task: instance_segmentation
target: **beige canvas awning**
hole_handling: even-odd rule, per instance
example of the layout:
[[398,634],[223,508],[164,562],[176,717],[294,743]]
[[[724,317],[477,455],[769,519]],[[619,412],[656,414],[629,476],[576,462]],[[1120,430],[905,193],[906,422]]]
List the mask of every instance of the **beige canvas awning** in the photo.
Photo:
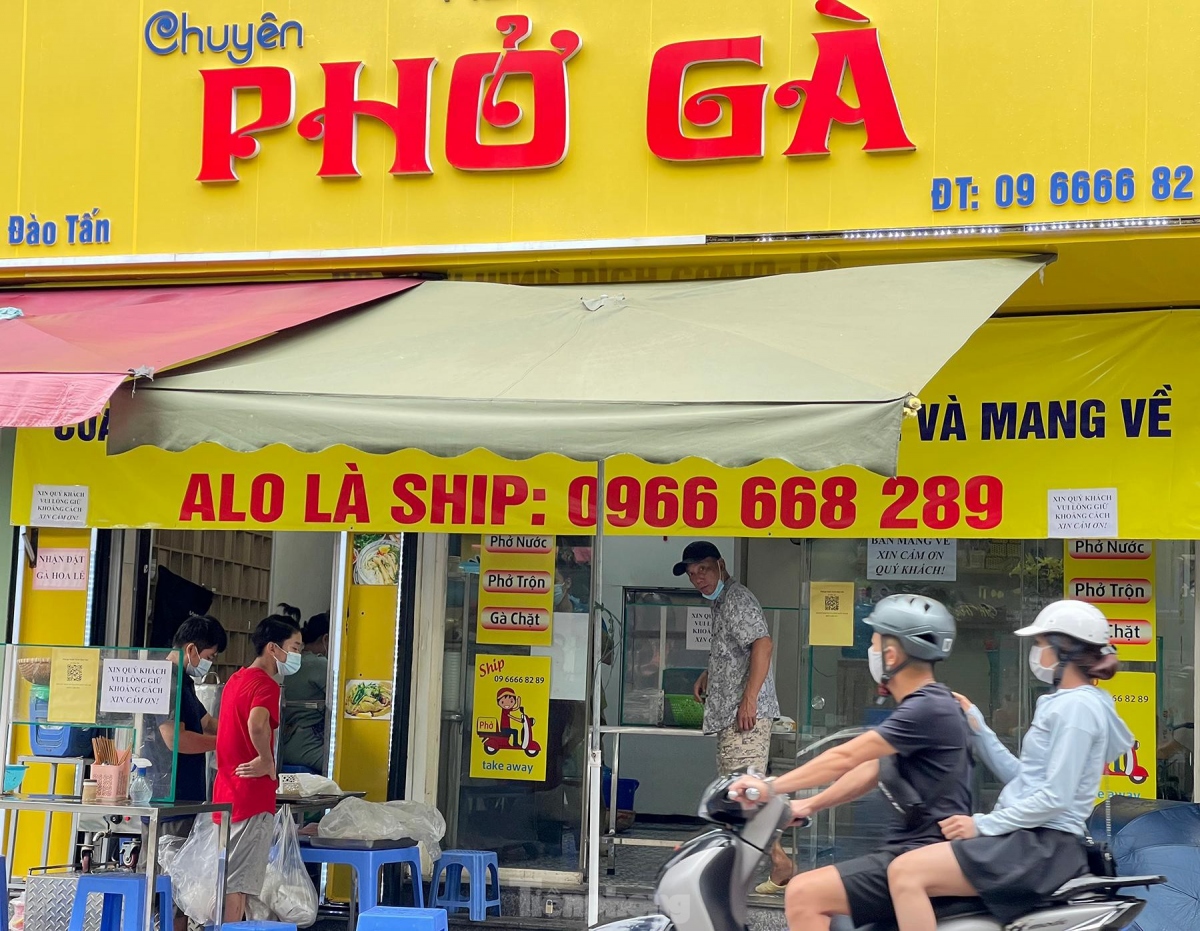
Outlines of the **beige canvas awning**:
[[145,444],[178,451],[206,441],[246,451],[280,443],[308,452],[343,444],[375,454],[413,447],[448,457],[481,447],[515,460],[551,451],[588,461],[626,452],[657,463],[698,456],[729,467],[777,457],[811,471],[854,463],[881,474],[894,474],[903,408],[974,331],[1048,259],[1037,256],[855,268],[741,280],[531,287],[462,282],[429,282],[366,309],[238,350],[118,392],[113,401],[108,447],[113,453]]

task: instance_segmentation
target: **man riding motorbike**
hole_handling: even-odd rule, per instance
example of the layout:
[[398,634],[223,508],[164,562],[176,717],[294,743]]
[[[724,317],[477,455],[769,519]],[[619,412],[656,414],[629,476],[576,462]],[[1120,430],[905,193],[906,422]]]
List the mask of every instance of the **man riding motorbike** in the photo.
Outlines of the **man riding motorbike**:
[[1036,638],[1028,659],[1033,675],[1052,686],[1052,692],[1039,698],[1031,725],[1022,744],[1020,760],[1006,749],[970,700],[957,696],[967,710],[974,733],[973,746],[986,764],[1006,784],[992,813],[950,817],[939,824],[948,843],[932,844],[895,859],[888,871],[900,931],[935,931],[936,922],[930,896],[979,896],[995,918],[1006,923],[1031,910],[1062,885],[1089,872],[1085,846],[1085,823],[1094,806],[1105,764],[1130,749],[1134,737],[1116,713],[1113,698],[1090,683],[1095,679],[1110,679],[1119,669],[1115,649],[1109,645],[1109,625],[1103,613],[1093,605],[1067,600],[1051,604],[1040,612],[1032,625],[1017,631],[1017,636]]
[[970,730],[961,708],[949,689],[934,680],[934,665],[949,656],[957,633],[954,618],[942,604],[925,596],[904,594],[888,596],[877,603],[866,621],[874,630],[868,657],[872,675],[897,703],[897,708],[882,724],[788,773],[768,781],[754,774],[739,778],[730,789],[745,800],[747,791],[760,798],[828,785],[823,792],[791,804],[796,819],[855,800],[880,785],[899,814],[883,845],[874,853],[833,866],[799,874],[787,884],[786,909],[790,931],[828,931],[832,916],[850,915],[856,926],[895,919],[887,878],[888,866],[904,852],[943,840],[938,824],[945,819],[971,813],[971,784]]

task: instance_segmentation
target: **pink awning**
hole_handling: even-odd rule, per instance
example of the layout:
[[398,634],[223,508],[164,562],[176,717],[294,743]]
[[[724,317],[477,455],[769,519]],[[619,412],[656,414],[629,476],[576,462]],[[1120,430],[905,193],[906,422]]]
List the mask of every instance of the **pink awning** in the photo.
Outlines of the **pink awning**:
[[100,413],[119,384],[132,374],[152,374],[165,368],[200,359],[316,319],[407,290],[421,283],[413,279],[365,279],[323,282],[0,292],[0,427],[51,427],[76,423]]

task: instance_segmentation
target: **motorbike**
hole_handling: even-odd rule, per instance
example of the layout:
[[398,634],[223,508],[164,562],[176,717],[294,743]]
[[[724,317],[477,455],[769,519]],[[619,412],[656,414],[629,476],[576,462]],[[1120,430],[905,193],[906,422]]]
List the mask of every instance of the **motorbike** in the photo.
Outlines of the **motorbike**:
[[[706,789],[697,813],[701,819],[718,827],[682,844],[660,871],[654,901],[661,913],[610,923],[597,931],[745,931],[748,927],[748,898],[762,860],[793,820],[789,801],[782,796],[759,800],[747,792],[747,800],[757,803],[750,809],[729,794],[736,775],[718,779]],[[1124,894],[1123,890],[1165,882],[1162,876],[1105,877],[1087,876],[1072,880],[1055,892],[1041,907],[1009,924],[1007,931],[1117,931],[1132,922],[1145,906],[1144,900]],[[935,905],[939,931],[1005,931],[1006,927],[990,915],[978,899],[956,899]],[[888,931],[887,926],[869,925],[858,931]],[[851,927],[846,919],[833,927]]]
[[1140,742],[1135,742],[1129,752],[1121,756],[1118,760],[1107,765],[1104,774],[1111,777],[1122,776],[1127,778],[1135,785],[1141,785],[1149,779],[1149,771],[1139,763],[1137,752],[1140,748]]
[[523,745],[519,743],[515,745],[511,742],[509,736],[488,732],[481,732],[477,735],[483,740],[483,749],[486,755],[493,756],[503,750],[517,750],[522,751],[529,757],[536,757],[541,751],[541,746],[533,737],[533,727],[536,722],[533,718],[527,718],[528,738]]

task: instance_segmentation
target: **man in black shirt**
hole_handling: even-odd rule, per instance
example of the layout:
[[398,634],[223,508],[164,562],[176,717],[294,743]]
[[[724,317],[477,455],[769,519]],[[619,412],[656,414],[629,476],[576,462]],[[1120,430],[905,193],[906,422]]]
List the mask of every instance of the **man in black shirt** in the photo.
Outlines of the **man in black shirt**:
[[855,800],[879,786],[896,810],[894,823],[877,852],[847,862],[797,875],[787,886],[786,907],[790,931],[828,931],[832,916],[849,915],[856,926],[895,920],[886,872],[890,863],[903,852],[943,840],[938,824],[948,816],[970,814],[972,762],[969,751],[970,728],[952,692],[934,680],[933,665],[950,654],[956,634],[955,620],[943,605],[920,595],[892,595],[880,601],[866,621],[874,630],[868,657],[872,674],[897,703],[897,708],[882,724],[773,781],[747,775],[733,785],[736,792],[755,787],[764,797],[827,785],[827,790],[791,804],[797,819]]
[[[217,721],[209,715],[196,694],[195,681],[208,673],[216,656],[227,648],[228,638],[223,626],[214,617],[193,615],[179,627],[173,641],[174,648],[182,653],[184,666],[180,696],[177,756],[175,763],[175,800],[182,802],[207,802],[206,754],[215,750]],[[169,792],[173,750],[176,737],[174,719],[170,716],[147,716],[143,753],[152,766],[149,774],[155,798],[161,798]],[[195,818],[186,817],[161,822],[160,836],[188,837]],[[172,654],[171,662],[178,662],[178,654]]]

